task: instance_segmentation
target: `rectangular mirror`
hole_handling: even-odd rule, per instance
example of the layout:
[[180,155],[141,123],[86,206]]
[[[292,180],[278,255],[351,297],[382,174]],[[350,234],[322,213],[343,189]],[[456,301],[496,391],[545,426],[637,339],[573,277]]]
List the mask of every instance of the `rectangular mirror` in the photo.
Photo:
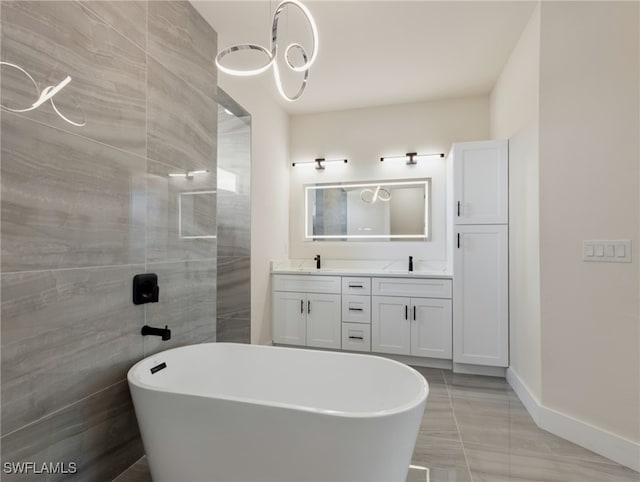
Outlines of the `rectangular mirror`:
[[412,180],[380,181],[305,185],[305,239],[317,241],[328,240],[334,241],[347,240],[403,241],[430,240],[430,178]]

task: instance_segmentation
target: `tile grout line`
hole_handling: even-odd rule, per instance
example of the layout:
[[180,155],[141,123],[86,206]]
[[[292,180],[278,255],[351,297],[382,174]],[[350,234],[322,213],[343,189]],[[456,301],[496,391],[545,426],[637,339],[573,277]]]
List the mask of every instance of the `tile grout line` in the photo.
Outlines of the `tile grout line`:
[[116,386],[122,383],[127,383],[127,379],[125,375],[125,378],[118,381],[86,396],[44,415],[39,418],[5,434],[0,437],[0,440],[13,434],[54,416],[60,412],[79,403],[84,401]]
[[6,113],[21,119],[38,124],[42,126],[50,128],[69,135],[78,137],[87,141],[131,155],[142,159],[146,158],[146,151],[145,155],[110,144],[84,135],[77,132],[65,129],[56,125],[49,124],[41,120],[35,119],[21,113],[5,112]]
[[445,375],[444,377],[444,372],[441,372],[443,377],[452,412],[453,417],[456,428],[461,445],[465,462],[470,479],[470,482],[473,482],[473,477],[470,470],[470,466],[468,460],[465,447],[462,438],[454,407],[451,395],[447,381]]
[[187,263],[212,261],[217,260],[217,257],[209,257],[205,258],[201,258],[181,259],[149,262],[143,261],[136,263],[128,263],[109,265],[97,265],[57,268],[49,268],[33,270],[13,271],[2,272],[1,275],[10,275],[29,274],[49,272],[54,272],[78,270],[86,270],[90,269],[94,270],[103,268],[108,269],[124,268],[138,266],[142,266],[146,269],[150,265]]
[[[41,120],[32,118],[24,114],[11,112],[7,112],[5,113],[26,121],[35,123],[42,126],[56,130],[65,134],[77,137],[89,142],[133,156],[145,161],[145,165],[149,159],[150,160],[165,167],[176,168],[176,166],[166,163],[168,162],[157,160],[156,158],[148,156],[148,149],[147,145],[148,137],[148,116],[146,111],[145,114],[145,152],[142,154],[90,137],[84,135],[74,131],[68,130],[56,125],[50,124]],[[146,88],[145,91],[145,110],[148,110],[148,93]],[[145,77],[148,77],[148,72],[145,72]]]
[[[148,145],[148,135],[149,113],[148,105],[149,91],[149,84],[148,80],[149,74],[149,37],[148,33],[149,27],[149,0],[145,1],[145,94],[145,196],[144,237],[144,271],[147,272],[148,268],[148,228],[149,184],[149,178],[148,174],[149,164],[148,156],[149,152]],[[142,353],[144,359],[147,356],[146,337],[142,337]],[[145,304],[143,312],[143,325],[147,325],[148,308]]]

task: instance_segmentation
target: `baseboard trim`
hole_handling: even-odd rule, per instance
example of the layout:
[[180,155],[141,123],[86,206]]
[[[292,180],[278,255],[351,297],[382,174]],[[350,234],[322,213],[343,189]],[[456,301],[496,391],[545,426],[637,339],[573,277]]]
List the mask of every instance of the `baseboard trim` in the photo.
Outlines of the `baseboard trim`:
[[563,438],[636,471],[640,472],[640,444],[594,426],[590,424],[544,406],[539,401],[513,368],[509,367],[506,374],[506,379],[538,426],[546,431]]
[[506,369],[503,367],[491,366],[457,363],[453,362],[453,372],[455,373],[477,375],[498,377],[505,378],[506,376]]

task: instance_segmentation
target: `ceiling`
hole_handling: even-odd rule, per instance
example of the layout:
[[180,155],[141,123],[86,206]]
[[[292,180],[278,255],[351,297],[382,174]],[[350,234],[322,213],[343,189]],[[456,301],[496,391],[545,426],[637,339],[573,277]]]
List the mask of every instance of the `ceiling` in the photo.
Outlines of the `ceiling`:
[[[278,100],[288,113],[297,114],[489,94],[535,7],[535,2],[517,1],[344,1],[304,1],[314,17],[319,31],[318,58],[311,68],[307,88],[301,99],[292,103]],[[218,33],[218,49],[242,43],[257,43],[269,49],[272,16],[277,3],[273,1],[245,1],[191,0],[194,6]],[[288,7],[281,18],[278,34],[280,46],[298,42],[310,47],[311,35],[303,17],[293,7]],[[264,89],[267,94],[278,98],[271,71],[266,71],[259,79],[235,77],[229,80],[236,82],[249,82],[252,87]],[[263,60],[254,54],[239,53],[234,61],[230,55],[226,60],[230,66],[257,66]],[[292,94],[298,89],[301,75],[290,73],[281,60],[285,89]]]

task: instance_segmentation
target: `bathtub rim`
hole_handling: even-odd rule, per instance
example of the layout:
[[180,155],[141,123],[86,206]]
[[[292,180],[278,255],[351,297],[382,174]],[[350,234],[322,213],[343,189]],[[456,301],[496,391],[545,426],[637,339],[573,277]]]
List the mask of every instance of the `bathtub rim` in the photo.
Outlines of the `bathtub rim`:
[[[144,390],[175,395],[182,395],[212,400],[219,400],[270,407],[344,418],[360,418],[367,419],[388,417],[408,412],[425,403],[429,393],[429,384],[425,377],[412,367],[401,362],[380,356],[367,354],[336,352],[303,348],[294,348],[266,345],[249,345],[240,343],[220,342],[211,342],[171,348],[152,354],[135,363],[127,372],[127,378],[128,384]],[[418,395],[411,400],[396,407],[384,410],[364,411],[359,412],[321,408],[267,400],[255,398],[224,396],[210,396],[190,391],[179,391],[164,387],[159,387],[145,383],[135,376],[140,366],[151,358],[159,356],[164,353],[176,351],[195,346],[203,346],[205,345],[213,345],[250,346],[254,349],[269,349],[302,351],[316,353],[325,353],[342,357],[346,357],[374,358],[400,366],[404,369],[409,370],[416,379],[420,386]]]

